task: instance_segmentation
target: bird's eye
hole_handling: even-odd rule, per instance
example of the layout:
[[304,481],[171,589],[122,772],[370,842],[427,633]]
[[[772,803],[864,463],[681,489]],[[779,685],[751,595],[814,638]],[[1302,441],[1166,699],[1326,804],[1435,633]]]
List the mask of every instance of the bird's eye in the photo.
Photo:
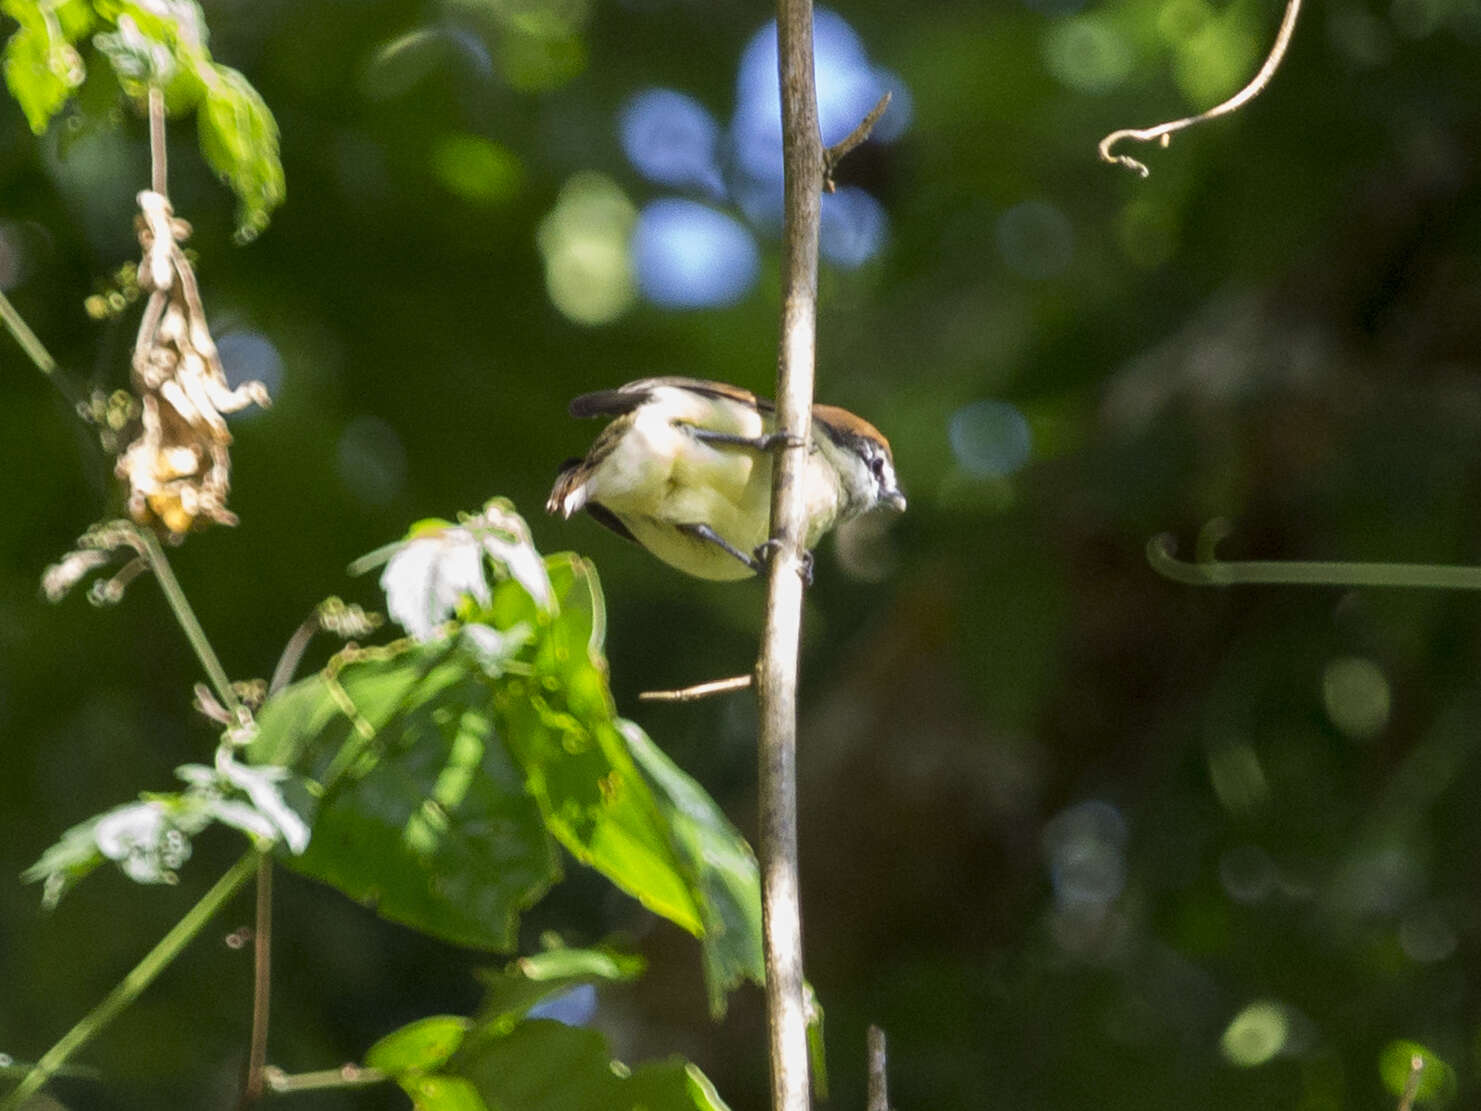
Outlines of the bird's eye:
[[884,460],[882,456],[875,455],[870,460],[870,467],[873,474],[876,479],[882,479],[884,472]]

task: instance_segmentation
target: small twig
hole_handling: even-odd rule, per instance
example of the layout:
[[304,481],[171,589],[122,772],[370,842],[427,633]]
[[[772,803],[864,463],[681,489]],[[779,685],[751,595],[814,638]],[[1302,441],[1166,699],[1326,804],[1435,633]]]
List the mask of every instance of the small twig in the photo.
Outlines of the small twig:
[[254,960],[252,1024],[245,1082],[238,1107],[244,1111],[259,1100],[264,1092],[268,1029],[270,1009],[272,912],[272,856],[264,852],[259,860],[256,879],[255,925],[253,930]]
[[1170,534],[1162,534],[1148,541],[1147,557],[1154,570],[1170,579],[1192,585],[1288,584],[1301,585],[1481,590],[1481,566],[1379,563],[1280,561],[1223,561],[1207,558],[1195,562],[1180,560],[1174,556],[1175,540]]
[[824,167],[822,188],[829,193],[835,192],[834,172],[841,160],[867,140],[891,102],[892,92],[887,90],[873,108],[845,138],[825,149],[823,156]]
[[1411,1111],[1418,1093],[1424,1065],[1423,1057],[1418,1053],[1411,1055],[1410,1069],[1402,1097],[1396,1111]]
[[320,628],[320,618],[318,608],[297,628],[285,646],[271,677],[268,690],[269,694],[276,694],[291,682],[296,671],[308,646]]
[[370,1086],[392,1080],[391,1075],[381,1070],[350,1064],[346,1064],[338,1068],[298,1074],[288,1074],[275,1066],[263,1070],[267,1093],[282,1094],[306,1091]]
[[167,196],[168,160],[167,156],[165,100],[163,90],[157,86],[151,86],[148,95],[151,165],[151,189],[160,195]]
[[888,1111],[886,1041],[885,1035],[881,1027],[871,1024],[867,1030],[868,1084],[867,1111]]
[[1163,148],[1167,146],[1173,133],[1235,111],[1263,91],[1272,79],[1282,60],[1292,36],[1302,0],[1287,0],[1287,6],[1273,46],[1262,67],[1248,84],[1227,100],[1201,113],[1145,129],[1124,129],[1115,131],[1103,138],[1098,147],[1100,158],[1107,163],[1118,163],[1136,172],[1144,179],[1150,173],[1147,166],[1131,156],[1114,154],[1112,148],[1123,139],[1145,142],[1158,141]]
[[638,700],[644,702],[688,702],[748,688],[752,685],[753,675],[747,674],[723,679],[714,680],[679,689],[646,691],[639,693]]
[[16,1087],[0,1101],[0,1111],[16,1111],[56,1073],[72,1055],[95,1036],[134,1001],[179,954],[217,912],[240,888],[255,871],[258,853],[253,849],[247,853],[166,933],[149,953],[109,992],[107,996],[46,1052]]

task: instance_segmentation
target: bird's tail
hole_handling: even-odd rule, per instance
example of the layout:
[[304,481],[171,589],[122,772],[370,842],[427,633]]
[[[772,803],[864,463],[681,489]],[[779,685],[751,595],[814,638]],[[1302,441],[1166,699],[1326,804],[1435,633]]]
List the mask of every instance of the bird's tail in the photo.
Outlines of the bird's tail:
[[567,519],[584,507],[586,500],[586,492],[582,470],[583,459],[574,458],[567,461],[561,466],[546,504],[546,512],[553,514],[560,514]]

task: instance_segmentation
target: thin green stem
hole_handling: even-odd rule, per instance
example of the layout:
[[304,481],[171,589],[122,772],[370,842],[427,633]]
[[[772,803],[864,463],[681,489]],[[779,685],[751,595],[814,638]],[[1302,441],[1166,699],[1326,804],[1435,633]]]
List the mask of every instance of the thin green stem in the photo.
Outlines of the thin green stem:
[[266,1089],[269,1094],[289,1094],[298,1092],[342,1088],[364,1087],[387,1082],[392,1079],[391,1075],[378,1069],[349,1065],[340,1068],[297,1074],[286,1074],[275,1068],[266,1069]]
[[105,998],[44,1054],[16,1088],[0,1102],[0,1111],[17,1111],[36,1092],[84,1045],[99,1033],[146,989],[225,904],[256,872],[259,854],[252,849],[233,865],[216,883],[164,936],[148,954],[113,988]]
[[140,550],[148,561],[168,602],[224,707],[234,715],[240,711],[240,703],[225,672],[170,566],[164,551],[156,535],[148,528],[136,528],[135,532],[140,541]]
[[1467,590],[1481,590],[1481,566],[1396,563],[1273,561],[1223,561],[1210,558],[1192,562],[1177,559],[1173,554],[1175,542],[1169,534],[1162,534],[1147,542],[1147,558],[1156,572],[1176,581],[1193,585],[1281,584]]
[[39,339],[26,323],[3,292],[0,292],[0,318],[17,342],[33,362],[45,375],[52,376],[59,366]]

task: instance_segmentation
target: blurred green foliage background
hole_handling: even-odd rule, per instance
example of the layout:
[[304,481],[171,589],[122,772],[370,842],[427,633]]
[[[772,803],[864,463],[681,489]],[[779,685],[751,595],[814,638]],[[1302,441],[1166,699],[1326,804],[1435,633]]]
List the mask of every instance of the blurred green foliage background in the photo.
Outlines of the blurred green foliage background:
[[[1466,594],[1285,588],[1195,589],[1158,578],[1143,557],[1148,537],[1171,529],[1187,551],[1209,518],[1230,519],[1224,557],[1476,562],[1481,474],[1481,5],[1475,0],[1333,0],[1308,10],[1273,87],[1241,113],[1144,150],[1149,180],[1096,162],[1100,136],[1207,108],[1257,68],[1280,15],[1273,3],[1152,0],[896,4],[863,0],[840,10],[876,64],[899,78],[903,133],[852,154],[838,178],[877,199],[889,231],[872,257],[822,274],[818,396],[865,414],[889,434],[912,506],[905,518],[869,520],[822,551],[807,611],[800,789],[806,946],[811,977],[826,1008],[835,1107],[862,1106],[864,1025],[889,1031],[892,1101],[901,1108],[1382,1108],[1396,1103],[1379,1061],[1405,1038],[1443,1058],[1447,1098],[1469,1107],[1481,1089],[1480,601]],[[281,127],[288,200],[254,243],[233,246],[234,206],[180,124],[170,153],[175,210],[192,222],[204,297],[230,370],[272,378],[274,408],[233,419],[235,528],[192,536],[174,561],[231,673],[264,676],[308,608],[330,592],[377,605],[373,581],[346,579],[345,564],[423,518],[511,496],[548,552],[573,547],[597,560],[610,603],[609,650],[619,704],[752,830],[754,716],[746,697],[640,709],[636,692],[738,673],[752,663],[762,589],[687,581],[584,520],[557,522],[538,512],[556,466],[595,434],[564,413],[570,395],[652,374],[689,373],[770,392],[775,358],[777,247],[761,227],[756,279],[723,308],[663,308],[634,285],[627,236],[643,205],[682,193],[637,173],[618,139],[622,108],[652,86],[684,91],[723,122],[736,107],[737,62],[770,11],[731,0],[211,0],[211,52],[259,88]],[[49,917],[17,877],[66,826],[172,779],[216,741],[188,706],[197,666],[148,581],[112,610],[40,601],[37,578],[88,524],[117,509],[108,467],[60,397],[7,339],[0,343],[0,738],[0,1052],[31,1060],[110,987],[239,850],[225,833],[201,842],[177,889],[142,889],[100,872]],[[85,387],[124,385],[134,316],[94,323],[82,305],[136,249],[131,213],[149,172],[143,123],[129,114],[103,129],[59,123],[37,141],[14,104],[0,108],[0,287]],[[304,880],[280,877],[272,1061],[292,1071],[337,1065],[410,1018],[477,1005],[472,969],[504,959],[423,940]],[[75,1108],[229,1107],[245,1053],[251,956],[222,942],[251,912],[247,898],[84,1055],[99,1076],[59,1081],[55,1094]],[[576,869],[524,925],[584,942],[624,933],[651,961],[639,986],[603,995],[594,1020],[631,1059],[685,1052],[738,1109],[764,1105],[766,1078],[760,993],[741,993],[723,1026],[709,1025],[694,942]],[[395,1091],[299,1098],[313,1107],[404,1107]]]

